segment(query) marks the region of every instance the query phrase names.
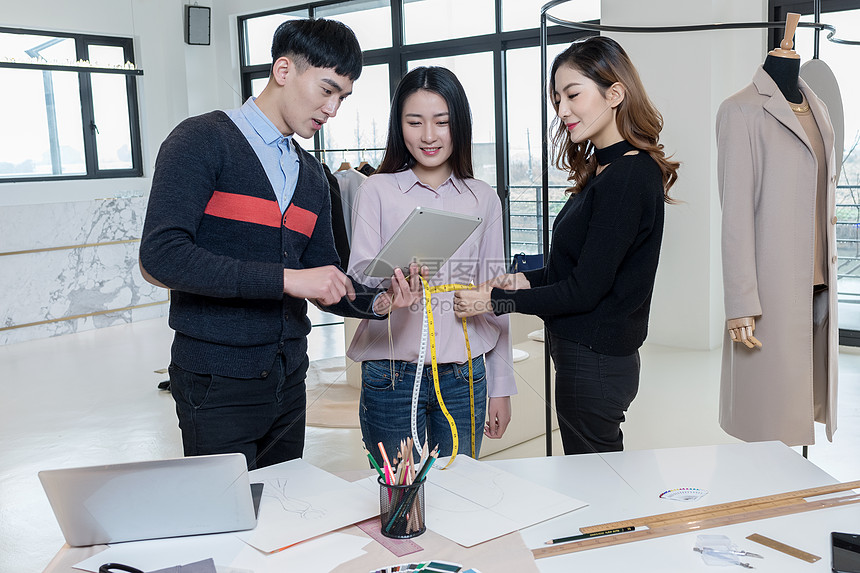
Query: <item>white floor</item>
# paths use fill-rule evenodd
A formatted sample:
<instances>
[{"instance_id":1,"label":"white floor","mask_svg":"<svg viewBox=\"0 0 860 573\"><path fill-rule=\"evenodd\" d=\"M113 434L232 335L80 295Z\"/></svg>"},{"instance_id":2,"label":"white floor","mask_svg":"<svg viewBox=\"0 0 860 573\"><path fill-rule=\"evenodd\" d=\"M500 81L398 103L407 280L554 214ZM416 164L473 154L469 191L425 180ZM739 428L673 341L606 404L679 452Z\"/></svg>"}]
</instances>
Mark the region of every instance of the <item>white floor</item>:
<instances>
[{"instance_id":1,"label":"white floor","mask_svg":"<svg viewBox=\"0 0 860 573\"><path fill-rule=\"evenodd\" d=\"M171 396L155 387L166 375L154 371L166 368L172 334L164 318L82 333L0 347L0 548L0 573L41 572L64 542L37 477L38 470L180 456L182 452ZM720 351L691 351L646 345L642 351L642 376L640 391L624 426L626 448L643 449L721 443L735 441L718 427L717 417ZM828 443L818 427L817 444L809 448L809 459L841 481L860 479L860 353L845 348L840 355L840 392L839 429L833 443ZM308 428L305 456L311 463L330 470L365 468L358 430ZM311 359L343 355L342 325L316 327L310 341ZM490 458L539 456L545 453L543 438L497 453ZM543 416L539 413L514 412L514 425L518 416ZM556 453L561 449L555 435Z\"/></svg>"}]
</instances>

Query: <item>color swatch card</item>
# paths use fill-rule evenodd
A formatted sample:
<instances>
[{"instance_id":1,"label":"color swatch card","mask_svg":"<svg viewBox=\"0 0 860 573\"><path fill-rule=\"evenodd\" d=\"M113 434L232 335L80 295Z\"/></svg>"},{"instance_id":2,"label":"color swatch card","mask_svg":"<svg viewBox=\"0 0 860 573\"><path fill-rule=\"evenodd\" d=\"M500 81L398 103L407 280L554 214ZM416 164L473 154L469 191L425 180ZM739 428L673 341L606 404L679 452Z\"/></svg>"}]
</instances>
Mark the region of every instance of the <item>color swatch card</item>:
<instances>
[{"instance_id":1,"label":"color swatch card","mask_svg":"<svg viewBox=\"0 0 860 573\"><path fill-rule=\"evenodd\" d=\"M257 527L252 530L235 534L242 540L265 553L271 553L300 542L364 520L379 514L379 501L377 491L372 493L358 484L345 481L300 459L298 459L248 472L252 482L264 482Z\"/></svg>"}]
</instances>

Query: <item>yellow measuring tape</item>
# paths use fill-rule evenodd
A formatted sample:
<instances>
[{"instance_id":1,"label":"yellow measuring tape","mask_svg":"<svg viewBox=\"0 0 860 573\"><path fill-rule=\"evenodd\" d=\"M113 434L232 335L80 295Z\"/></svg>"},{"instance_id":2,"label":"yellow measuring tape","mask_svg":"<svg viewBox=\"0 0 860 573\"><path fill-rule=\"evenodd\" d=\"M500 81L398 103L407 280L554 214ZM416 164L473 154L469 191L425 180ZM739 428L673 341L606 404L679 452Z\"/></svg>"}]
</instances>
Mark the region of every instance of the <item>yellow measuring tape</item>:
<instances>
[{"instance_id":1,"label":"yellow measuring tape","mask_svg":"<svg viewBox=\"0 0 860 573\"><path fill-rule=\"evenodd\" d=\"M454 460L458 452L459 440L456 424L444 403L440 389L436 354L435 331L431 300L431 294L460 290L473 289L475 285L450 284L431 287L425 279L421 278L426 293L425 300L426 311L428 322L428 331L431 354L431 363L435 393L441 409L451 428L453 447L450 459L443 469L447 468ZM467 320L463 317L462 322L466 346L469 376L469 381L471 432L471 457L476 458L475 437L475 412L472 357L467 329Z\"/></svg>"}]
</instances>

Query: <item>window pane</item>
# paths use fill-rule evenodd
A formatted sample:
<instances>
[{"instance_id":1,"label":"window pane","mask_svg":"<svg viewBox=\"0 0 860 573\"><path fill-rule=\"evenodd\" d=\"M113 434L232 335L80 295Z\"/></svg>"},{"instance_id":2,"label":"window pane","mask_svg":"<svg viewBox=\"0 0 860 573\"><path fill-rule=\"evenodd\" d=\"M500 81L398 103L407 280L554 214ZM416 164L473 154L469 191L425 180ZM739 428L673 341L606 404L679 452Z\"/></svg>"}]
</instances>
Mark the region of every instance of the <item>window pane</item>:
<instances>
[{"instance_id":1,"label":"window pane","mask_svg":"<svg viewBox=\"0 0 860 573\"><path fill-rule=\"evenodd\" d=\"M261 78L256 78L251 80L251 86L252 96L256 98L262 91L268 83L268 77L263 77Z\"/></svg>"},{"instance_id":2,"label":"window pane","mask_svg":"<svg viewBox=\"0 0 860 573\"><path fill-rule=\"evenodd\" d=\"M97 127L96 141L97 151L97 164L99 170L128 169L133 168L131 149L131 141L126 83L126 77L118 74L91 74L93 98L94 120Z\"/></svg>"},{"instance_id":3,"label":"window pane","mask_svg":"<svg viewBox=\"0 0 860 573\"><path fill-rule=\"evenodd\" d=\"M405 43L411 44L486 34L495 32L494 0L404 0Z\"/></svg>"},{"instance_id":4,"label":"window pane","mask_svg":"<svg viewBox=\"0 0 860 573\"><path fill-rule=\"evenodd\" d=\"M351 28L355 34L363 50L368 50L388 47L392 47L391 19L390 0L365 0L361 1L351 0L351 1L315 8L315 17L332 19L342 22Z\"/></svg>"},{"instance_id":5,"label":"window pane","mask_svg":"<svg viewBox=\"0 0 860 573\"><path fill-rule=\"evenodd\" d=\"M23 63L35 59L40 59L52 64L71 64L77 60L74 39L39 35L23 34L0 33L0 57L13 59Z\"/></svg>"},{"instance_id":6,"label":"window pane","mask_svg":"<svg viewBox=\"0 0 860 573\"><path fill-rule=\"evenodd\" d=\"M540 9L548 0L502 0L502 30L507 31L534 28L540 27ZM600 0L578 0L574 2L570 2L552 8L549 12L552 16L571 21L581 21L598 20L600 16ZM555 25L548 21L548 25Z\"/></svg>"},{"instance_id":7,"label":"window pane","mask_svg":"<svg viewBox=\"0 0 860 573\"><path fill-rule=\"evenodd\" d=\"M440 66L448 68L455 73L463 86L470 105L473 121L473 144L472 148L475 177L482 180L495 187L496 183L495 122L493 57L490 52L413 61L408 64L410 70L420 66Z\"/></svg>"},{"instance_id":8,"label":"window pane","mask_svg":"<svg viewBox=\"0 0 860 573\"><path fill-rule=\"evenodd\" d=\"M542 237L541 150L540 114L541 98L546 97L540 82L540 51L538 47L507 51L507 91L509 158L511 253L537 254L541 252ZM552 150L550 150L550 225L565 200L564 190L567 186L567 174L552 167ZM548 46L547 55L549 64L568 44ZM550 128L554 117L551 104L548 108Z\"/></svg>"},{"instance_id":9,"label":"window pane","mask_svg":"<svg viewBox=\"0 0 860 573\"><path fill-rule=\"evenodd\" d=\"M860 302L860 144L860 109L852 104L860 99L860 80L857 75L857 46L837 44L826 40L826 33L821 33L819 45L819 56L832 70L837 80L843 101L844 121L844 141L843 162L836 193L836 232L838 261L837 278L839 309L839 329L860 331L860 314L857 309ZM860 30L860 10L823 13L821 20L836 27L837 36L856 40L854 31ZM814 35L811 29L799 28L795 37L795 49L804 62L812 58ZM800 21L814 22L812 15L805 15Z\"/></svg>"},{"instance_id":10,"label":"window pane","mask_svg":"<svg viewBox=\"0 0 860 573\"><path fill-rule=\"evenodd\" d=\"M88 59L92 65L103 67L119 67L125 65L124 49L120 46L90 45L88 48Z\"/></svg>"},{"instance_id":11,"label":"window pane","mask_svg":"<svg viewBox=\"0 0 860 573\"><path fill-rule=\"evenodd\" d=\"M325 149L359 149L354 152L333 152L324 154L323 158L332 170L337 170L341 163L346 161L356 168L363 161L370 163L374 168L378 167L384 152L369 150L373 148L385 148L390 102L388 65L383 65L365 66L360 79L355 83L354 93L347 98L341 106L335 118L329 119L324 128Z\"/></svg>"},{"instance_id":12,"label":"window pane","mask_svg":"<svg viewBox=\"0 0 860 573\"><path fill-rule=\"evenodd\" d=\"M80 111L81 107L78 74L74 72L55 72L31 70L0 69L0 85L16 88L0 90L0 123L3 127L4 136L0 138L0 177L15 177L82 174L86 172Z\"/></svg>"},{"instance_id":13,"label":"window pane","mask_svg":"<svg viewBox=\"0 0 860 573\"><path fill-rule=\"evenodd\" d=\"M273 35L278 26L284 21L308 17L308 12L304 10L296 11L257 17L244 20L246 45L246 65L268 64L272 63L271 51Z\"/></svg>"}]
</instances>

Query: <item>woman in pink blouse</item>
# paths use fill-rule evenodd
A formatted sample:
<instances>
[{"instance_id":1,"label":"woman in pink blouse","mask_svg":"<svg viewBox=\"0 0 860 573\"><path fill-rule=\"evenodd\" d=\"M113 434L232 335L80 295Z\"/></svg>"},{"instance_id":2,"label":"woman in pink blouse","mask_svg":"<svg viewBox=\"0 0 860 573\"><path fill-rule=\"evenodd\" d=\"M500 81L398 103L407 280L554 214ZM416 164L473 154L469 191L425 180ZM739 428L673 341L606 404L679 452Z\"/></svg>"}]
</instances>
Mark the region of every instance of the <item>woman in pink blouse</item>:
<instances>
[{"instance_id":1,"label":"woman in pink blouse","mask_svg":"<svg viewBox=\"0 0 860 573\"><path fill-rule=\"evenodd\" d=\"M361 186L352 219L351 253L348 274L364 284L375 286L380 281L363 275L364 270L415 207L420 206L482 217L481 225L438 272L429 285L480 283L505 271L501 201L489 184L473 178L471 151L471 113L463 87L452 72L442 67L422 67L412 70L399 83L392 102L386 151L379 169ZM384 321L362 321L346 354L363 365L360 410L361 430L366 447L378 459L382 459L376 445L381 441L389 452L395 451L401 440L411 435L410 416L414 380L420 346L423 309L419 305L396 310ZM516 393L508 317L486 314L467 320L472 355L475 416L475 456L479 452L482 434L492 438L501 438L511 418L510 396ZM456 318L452 307L453 293L441 293L432 295L440 389L443 400L456 423L460 453L470 454L471 415L467 353L461 320ZM418 437L425 437L431 449L438 444L442 456L452 454L452 433L436 399L428 350L421 382L417 421Z\"/></svg>"}]
</instances>

